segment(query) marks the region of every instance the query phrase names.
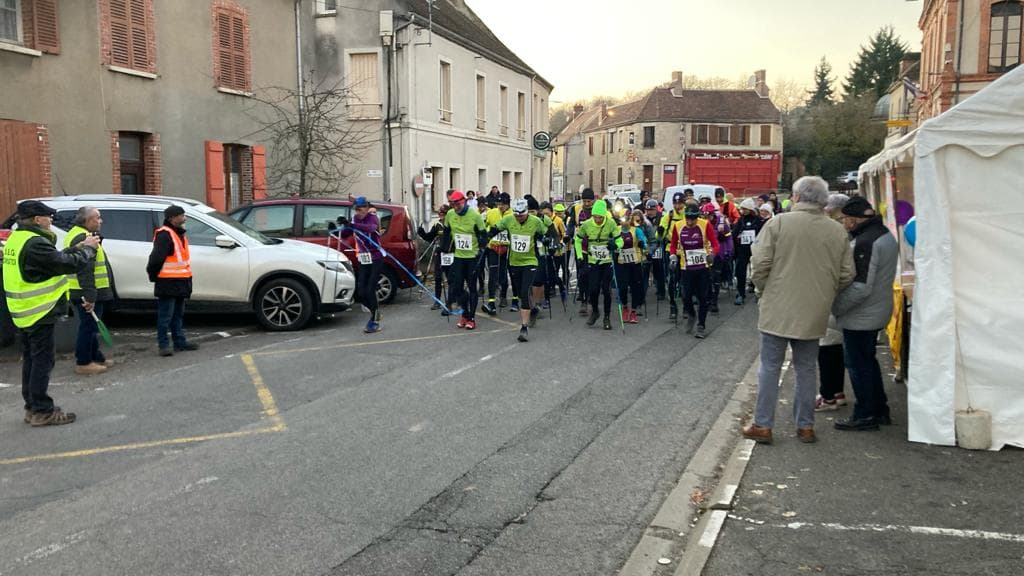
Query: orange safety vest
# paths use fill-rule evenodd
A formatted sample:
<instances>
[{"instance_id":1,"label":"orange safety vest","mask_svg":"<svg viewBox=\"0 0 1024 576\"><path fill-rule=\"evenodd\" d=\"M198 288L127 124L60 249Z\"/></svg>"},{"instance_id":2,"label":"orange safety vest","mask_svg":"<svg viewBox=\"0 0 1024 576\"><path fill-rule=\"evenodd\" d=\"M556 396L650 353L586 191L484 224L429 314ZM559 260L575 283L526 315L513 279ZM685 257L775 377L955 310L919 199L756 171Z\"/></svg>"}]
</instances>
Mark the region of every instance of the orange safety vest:
<instances>
[{"instance_id":1,"label":"orange safety vest","mask_svg":"<svg viewBox=\"0 0 1024 576\"><path fill-rule=\"evenodd\" d=\"M192 278L190 263L189 247L187 238L181 237L171 228L167 226L162 226L154 232L154 240L159 232L164 231L168 232L172 241L174 248L174 253L167 257L158 275L158 278L171 279L187 279Z\"/></svg>"}]
</instances>

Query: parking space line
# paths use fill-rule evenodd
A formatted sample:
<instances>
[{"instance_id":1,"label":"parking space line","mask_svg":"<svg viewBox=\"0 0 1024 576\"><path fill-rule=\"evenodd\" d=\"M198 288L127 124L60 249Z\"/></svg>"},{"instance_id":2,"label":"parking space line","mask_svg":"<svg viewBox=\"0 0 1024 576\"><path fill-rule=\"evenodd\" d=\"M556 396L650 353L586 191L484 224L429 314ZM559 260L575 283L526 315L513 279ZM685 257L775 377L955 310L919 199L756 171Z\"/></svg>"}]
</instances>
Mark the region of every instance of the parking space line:
<instances>
[{"instance_id":1,"label":"parking space line","mask_svg":"<svg viewBox=\"0 0 1024 576\"><path fill-rule=\"evenodd\" d=\"M857 524L847 525L839 523L831 523L792 522L784 524L773 524L768 526L775 528L781 528L795 530L811 528L838 531L871 532L887 532L906 533L920 535L943 536L970 539L1001 541L1024 543L1024 534L1005 533L972 529L962 529L909 525L873 524Z\"/></svg>"},{"instance_id":2,"label":"parking space line","mask_svg":"<svg viewBox=\"0 0 1024 576\"><path fill-rule=\"evenodd\" d=\"M241 359L257 391L258 397L263 407L263 414L271 420L273 427L282 431L286 430L286 426L280 414L272 395L266 386L261 375L256 366L252 356L249 354L242 354Z\"/></svg>"},{"instance_id":3,"label":"parking space line","mask_svg":"<svg viewBox=\"0 0 1024 576\"><path fill-rule=\"evenodd\" d=\"M479 333L490 334L506 331L502 329L493 330L477 332L473 331L468 331L445 334L386 340L370 340L358 342L351 342L332 345L310 347L293 349L260 351L250 353L251 356L267 356L340 349L409 342L430 340L461 337Z\"/></svg>"},{"instance_id":4,"label":"parking space line","mask_svg":"<svg viewBox=\"0 0 1024 576\"><path fill-rule=\"evenodd\" d=\"M518 329L521 326L518 324L500 319L486 314L485 314L480 316L480 317L491 321Z\"/></svg>"}]
</instances>

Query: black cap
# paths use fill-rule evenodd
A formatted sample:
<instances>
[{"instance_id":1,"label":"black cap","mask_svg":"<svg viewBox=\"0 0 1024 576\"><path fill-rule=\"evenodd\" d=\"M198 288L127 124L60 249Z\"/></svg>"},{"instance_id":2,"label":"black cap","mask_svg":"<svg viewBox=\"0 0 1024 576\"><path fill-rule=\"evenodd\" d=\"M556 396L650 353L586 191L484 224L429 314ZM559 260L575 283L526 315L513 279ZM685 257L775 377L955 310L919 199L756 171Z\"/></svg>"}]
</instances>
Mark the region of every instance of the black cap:
<instances>
[{"instance_id":1,"label":"black cap","mask_svg":"<svg viewBox=\"0 0 1024 576\"><path fill-rule=\"evenodd\" d=\"M511 205L511 196L507 193L501 193L498 198L498 204Z\"/></svg>"},{"instance_id":2,"label":"black cap","mask_svg":"<svg viewBox=\"0 0 1024 576\"><path fill-rule=\"evenodd\" d=\"M842 209L841 211L843 215L858 217L867 217L874 216L875 213L871 205L866 198L859 196L853 196Z\"/></svg>"},{"instance_id":3,"label":"black cap","mask_svg":"<svg viewBox=\"0 0 1024 576\"><path fill-rule=\"evenodd\" d=\"M485 198L485 202L486 206L490 208L494 208L497 204L496 200L491 196L486 196Z\"/></svg>"},{"instance_id":4,"label":"black cap","mask_svg":"<svg viewBox=\"0 0 1024 576\"><path fill-rule=\"evenodd\" d=\"M528 195L524 198L527 202L528 210L539 210L540 206L539 202L531 195Z\"/></svg>"},{"instance_id":5,"label":"black cap","mask_svg":"<svg viewBox=\"0 0 1024 576\"><path fill-rule=\"evenodd\" d=\"M584 200L595 200L595 194L593 190L589 188L585 188L582 192L581 197Z\"/></svg>"},{"instance_id":6,"label":"black cap","mask_svg":"<svg viewBox=\"0 0 1024 576\"><path fill-rule=\"evenodd\" d=\"M545 209L553 209L552 205L549 201L545 201L540 204L540 209L544 210Z\"/></svg>"},{"instance_id":7,"label":"black cap","mask_svg":"<svg viewBox=\"0 0 1024 576\"><path fill-rule=\"evenodd\" d=\"M185 210L181 207L176 205L172 205L165 208L164 213L165 219L169 220L171 218L181 215L185 214Z\"/></svg>"},{"instance_id":8,"label":"black cap","mask_svg":"<svg viewBox=\"0 0 1024 576\"><path fill-rule=\"evenodd\" d=\"M38 216L55 216L55 211L54 210L42 202L37 200L27 200L18 204L16 213L19 218L28 218Z\"/></svg>"},{"instance_id":9,"label":"black cap","mask_svg":"<svg viewBox=\"0 0 1024 576\"><path fill-rule=\"evenodd\" d=\"M676 192L673 196L672 201L674 204L684 202L686 198L685 194L682 192Z\"/></svg>"}]
</instances>

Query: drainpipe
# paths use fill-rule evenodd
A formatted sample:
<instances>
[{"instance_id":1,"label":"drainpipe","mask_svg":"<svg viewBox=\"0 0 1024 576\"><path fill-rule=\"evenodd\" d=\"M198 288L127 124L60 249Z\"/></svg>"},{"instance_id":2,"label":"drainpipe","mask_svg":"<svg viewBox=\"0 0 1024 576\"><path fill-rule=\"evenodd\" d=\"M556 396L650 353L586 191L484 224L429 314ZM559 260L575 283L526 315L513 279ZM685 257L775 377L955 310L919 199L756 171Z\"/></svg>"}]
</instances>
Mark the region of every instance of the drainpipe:
<instances>
[{"instance_id":1,"label":"drainpipe","mask_svg":"<svg viewBox=\"0 0 1024 576\"><path fill-rule=\"evenodd\" d=\"M301 0L295 0L294 5L294 19L295 31L296 53L296 72L297 84L299 125L301 126L303 121L304 107L304 92L302 66L302 49L300 19L300 10Z\"/></svg>"},{"instance_id":2,"label":"drainpipe","mask_svg":"<svg viewBox=\"0 0 1024 576\"><path fill-rule=\"evenodd\" d=\"M957 58L955 74L955 102L957 105L960 101L961 73L962 57L962 52L964 40L963 36L965 20L964 9L964 4L965 0L959 0L959 28L957 52Z\"/></svg>"}]
</instances>

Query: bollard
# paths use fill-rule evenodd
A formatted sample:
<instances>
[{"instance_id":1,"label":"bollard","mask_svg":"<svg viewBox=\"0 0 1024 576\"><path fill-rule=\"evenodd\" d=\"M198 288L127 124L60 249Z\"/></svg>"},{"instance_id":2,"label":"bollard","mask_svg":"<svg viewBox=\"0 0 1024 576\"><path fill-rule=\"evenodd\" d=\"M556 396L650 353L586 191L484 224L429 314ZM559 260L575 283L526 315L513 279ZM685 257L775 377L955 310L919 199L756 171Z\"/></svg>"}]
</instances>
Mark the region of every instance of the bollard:
<instances>
[{"instance_id":1,"label":"bollard","mask_svg":"<svg viewBox=\"0 0 1024 576\"><path fill-rule=\"evenodd\" d=\"M992 441L991 437L992 429L991 415L988 411L978 410L968 410L956 412L955 425L957 444L962 448L973 450L987 450L991 448Z\"/></svg>"}]
</instances>

